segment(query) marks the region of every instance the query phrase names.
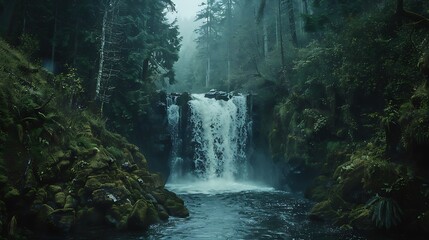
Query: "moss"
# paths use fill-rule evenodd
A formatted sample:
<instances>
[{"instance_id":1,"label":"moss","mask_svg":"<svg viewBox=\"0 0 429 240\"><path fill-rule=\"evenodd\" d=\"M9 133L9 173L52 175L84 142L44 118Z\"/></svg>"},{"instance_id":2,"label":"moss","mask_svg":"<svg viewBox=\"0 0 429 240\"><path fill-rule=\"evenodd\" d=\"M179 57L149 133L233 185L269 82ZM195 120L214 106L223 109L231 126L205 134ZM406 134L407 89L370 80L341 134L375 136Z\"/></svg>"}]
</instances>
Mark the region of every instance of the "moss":
<instances>
[{"instance_id":1,"label":"moss","mask_svg":"<svg viewBox=\"0 0 429 240\"><path fill-rule=\"evenodd\" d=\"M58 192L57 194L56 192L54 199L56 204L59 208L63 208L66 202L66 196L64 192Z\"/></svg>"},{"instance_id":2,"label":"moss","mask_svg":"<svg viewBox=\"0 0 429 240\"><path fill-rule=\"evenodd\" d=\"M147 169L147 162L144 156L135 145L131 144L123 137L106 129L105 124L106 120L87 111L77 111L64 105L63 101L51 97L53 93L58 97L65 92L47 81L52 81L52 76L26 62L20 54L10 48L0 39L0 171L1 203L5 203L7 207L0 206L0 225L5 226L4 216L11 216L19 212L17 219L27 219L19 223L17 227L28 227L43 230L49 225L52 231L69 232L74 226L76 210L77 219L84 224L88 223L100 225L110 221L114 227L121 229L129 225L129 216L134 209L135 216L144 215L140 220L145 227L168 217L166 209L153 199L146 201L146 195L159 188L163 191L164 182L160 175L150 173ZM183 201L179 201L177 196L168 204L176 211L183 211ZM29 154L32 160L23 182L21 180L29 161ZM14 184L18 183L24 185L21 195ZM125 162L130 163L128 167L121 166ZM42 223L36 226L30 226L35 222ZM27 147L31 152L27 155Z\"/></svg>"},{"instance_id":3,"label":"moss","mask_svg":"<svg viewBox=\"0 0 429 240\"><path fill-rule=\"evenodd\" d=\"M330 200L326 200L316 204L310 211L309 215L310 219L316 220L333 221L337 220L340 216L340 215L337 211L333 209L332 204Z\"/></svg>"},{"instance_id":4,"label":"moss","mask_svg":"<svg viewBox=\"0 0 429 240\"><path fill-rule=\"evenodd\" d=\"M145 229L151 224L153 224L159 222L159 218L157 212L155 208L152 204L147 202L143 200L138 200L135 204L132 211L129 216L127 221L129 229L134 229L136 230L141 229Z\"/></svg>"},{"instance_id":5,"label":"moss","mask_svg":"<svg viewBox=\"0 0 429 240\"><path fill-rule=\"evenodd\" d=\"M4 196L5 201L8 202L16 201L20 196L20 194L18 190L18 189L12 187L12 188L9 189Z\"/></svg>"},{"instance_id":6,"label":"moss","mask_svg":"<svg viewBox=\"0 0 429 240\"><path fill-rule=\"evenodd\" d=\"M349 220L349 223L354 229L367 231L375 229L371 219L372 212L370 208L369 208L365 205L360 205L356 207L351 211L350 212L348 216Z\"/></svg>"}]
</instances>

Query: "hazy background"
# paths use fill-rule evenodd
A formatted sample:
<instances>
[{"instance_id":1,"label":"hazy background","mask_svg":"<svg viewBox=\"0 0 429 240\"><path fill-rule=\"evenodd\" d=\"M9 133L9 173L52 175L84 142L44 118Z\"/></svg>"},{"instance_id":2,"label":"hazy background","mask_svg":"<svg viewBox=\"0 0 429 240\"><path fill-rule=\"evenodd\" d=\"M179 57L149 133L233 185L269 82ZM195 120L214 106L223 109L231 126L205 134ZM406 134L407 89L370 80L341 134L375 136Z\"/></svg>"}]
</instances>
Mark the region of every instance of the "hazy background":
<instances>
[{"instance_id":1,"label":"hazy background","mask_svg":"<svg viewBox=\"0 0 429 240\"><path fill-rule=\"evenodd\" d=\"M189 81L193 75L193 70L189 67L192 63L193 56L196 52L196 44L194 41L196 37L194 30L198 27L198 23L194 22L196 15L200 8L199 6L204 0L173 0L176 6L176 12L172 13L168 13L168 17L172 22L176 19L179 26L180 34L183 38L178 61L174 67L176 74L176 84L170 86L167 82L165 87L167 91L172 92L178 92L189 91Z\"/></svg>"}]
</instances>

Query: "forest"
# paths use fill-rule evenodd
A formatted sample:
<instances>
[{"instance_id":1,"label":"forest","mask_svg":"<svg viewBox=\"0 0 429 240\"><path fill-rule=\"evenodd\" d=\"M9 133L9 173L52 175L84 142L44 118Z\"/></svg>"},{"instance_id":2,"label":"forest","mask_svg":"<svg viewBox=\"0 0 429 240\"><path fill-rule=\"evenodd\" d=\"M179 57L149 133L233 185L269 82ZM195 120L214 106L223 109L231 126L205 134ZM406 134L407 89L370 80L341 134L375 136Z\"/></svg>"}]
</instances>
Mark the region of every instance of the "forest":
<instances>
[{"instance_id":1,"label":"forest","mask_svg":"<svg viewBox=\"0 0 429 240\"><path fill-rule=\"evenodd\" d=\"M411 239L426 239L429 233L429 0L127 0L78 1L74 0L0 0L0 239L133 239ZM198 11L190 18L173 16L192 4L198 4Z\"/></svg>"}]
</instances>

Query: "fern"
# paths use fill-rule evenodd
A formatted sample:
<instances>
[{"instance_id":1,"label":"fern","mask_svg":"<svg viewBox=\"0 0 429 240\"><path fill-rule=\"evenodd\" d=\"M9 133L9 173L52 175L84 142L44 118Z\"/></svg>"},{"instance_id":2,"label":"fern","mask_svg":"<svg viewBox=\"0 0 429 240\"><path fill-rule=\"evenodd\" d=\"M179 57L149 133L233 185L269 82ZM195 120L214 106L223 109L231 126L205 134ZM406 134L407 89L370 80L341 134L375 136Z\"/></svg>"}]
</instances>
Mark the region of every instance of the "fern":
<instances>
[{"instance_id":1,"label":"fern","mask_svg":"<svg viewBox=\"0 0 429 240\"><path fill-rule=\"evenodd\" d=\"M386 197L382 197L377 194L377 195L370 200L366 205L372 207L372 220L375 224L377 228L382 228L389 229L398 225L402 222L402 210L399 205L394 199Z\"/></svg>"}]
</instances>

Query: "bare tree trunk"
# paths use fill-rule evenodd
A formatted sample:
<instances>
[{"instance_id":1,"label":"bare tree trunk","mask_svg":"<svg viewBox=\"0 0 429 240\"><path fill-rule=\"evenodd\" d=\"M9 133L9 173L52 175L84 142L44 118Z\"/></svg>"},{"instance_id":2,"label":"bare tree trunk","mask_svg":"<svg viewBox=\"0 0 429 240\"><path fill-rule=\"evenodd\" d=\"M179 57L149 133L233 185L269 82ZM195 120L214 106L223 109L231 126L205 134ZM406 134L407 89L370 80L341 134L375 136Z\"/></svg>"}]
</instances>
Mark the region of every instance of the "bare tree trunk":
<instances>
[{"instance_id":1,"label":"bare tree trunk","mask_svg":"<svg viewBox=\"0 0 429 240\"><path fill-rule=\"evenodd\" d=\"M76 63L78 47L79 42L78 41L79 31L78 33L79 27L79 21L80 17L78 13L79 12L75 12L75 21L74 30L74 34L73 57L73 67L77 68ZM74 4L73 7L76 8L77 6L77 0L74 0Z\"/></svg>"},{"instance_id":2,"label":"bare tree trunk","mask_svg":"<svg viewBox=\"0 0 429 240\"><path fill-rule=\"evenodd\" d=\"M227 50L227 87L228 91L230 91L231 83L231 53L230 55L231 49L232 31L232 0L228 0L228 31Z\"/></svg>"},{"instance_id":3,"label":"bare tree trunk","mask_svg":"<svg viewBox=\"0 0 429 240\"><path fill-rule=\"evenodd\" d=\"M27 15L27 11L28 5L27 0L23 0L23 20L22 31L22 35L26 33L26 29Z\"/></svg>"},{"instance_id":4,"label":"bare tree trunk","mask_svg":"<svg viewBox=\"0 0 429 240\"><path fill-rule=\"evenodd\" d=\"M266 19L267 18L264 18L263 25L263 30L264 46L264 58L266 58L268 53L268 23Z\"/></svg>"},{"instance_id":5,"label":"bare tree trunk","mask_svg":"<svg viewBox=\"0 0 429 240\"><path fill-rule=\"evenodd\" d=\"M308 0L303 0L304 4L304 12L307 16L309 13L308 4Z\"/></svg>"},{"instance_id":6,"label":"bare tree trunk","mask_svg":"<svg viewBox=\"0 0 429 240\"><path fill-rule=\"evenodd\" d=\"M296 30L295 17L294 11L293 0L286 0L288 12L289 20L289 25L292 38L292 42L295 47L298 47L298 43Z\"/></svg>"},{"instance_id":7,"label":"bare tree trunk","mask_svg":"<svg viewBox=\"0 0 429 240\"><path fill-rule=\"evenodd\" d=\"M96 98L99 97L101 85L101 80L102 80L105 54L106 34L107 22L108 12L108 8L106 5L106 8L104 12L102 26L102 32L100 46L100 55L99 68L97 77L96 88Z\"/></svg>"},{"instance_id":8,"label":"bare tree trunk","mask_svg":"<svg viewBox=\"0 0 429 240\"><path fill-rule=\"evenodd\" d=\"M281 0L278 0L278 19L279 41L281 53L281 61L283 68L285 65L284 51L283 42L283 34L282 25L281 8Z\"/></svg>"},{"instance_id":9,"label":"bare tree trunk","mask_svg":"<svg viewBox=\"0 0 429 240\"><path fill-rule=\"evenodd\" d=\"M397 0L397 4L396 17L400 19L404 17L412 21L414 21L414 24L417 25L424 26L425 28L429 28L429 19L424 16L421 15L414 12L409 11L405 9L404 8L404 0Z\"/></svg>"},{"instance_id":10,"label":"bare tree trunk","mask_svg":"<svg viewBox=\"0 0 429 240\"><path fill-rule=\"evenodd\" d=\"M205 86L208 87L209 87L210 83L211 61L211 53L210 44L211 20L210 12L211 8L211 4L210 0L207 0L207 64L206 81Z\"/></svg>"},{"instance_id":11,"label":"bare tree trunk","mask_svg":"<svg viewBox=\"0 0 429 240\"><path fill-rule=\"evenodd\" d=\"M55 12L54 13L54 24L52 40L51 52L51 56L52 72L55 72L55 58L56 50L57 32L58 14L58 4L56 0L54 3Z\"/></svg>"},{"instance_id":12,"label":"bare tree trunk","mask_svg":"<svg viewBox=\"0 0 429 240\"><path fill-rule=\"evenodd\" d=\"M3 11L0 16L0 33L1 35L5 35L7 34L9 30L10 24L17 1L15 0L9 0L7 1L3 1L6 3L3 3L4 7Z\"/></svg>"}]
</instances>

